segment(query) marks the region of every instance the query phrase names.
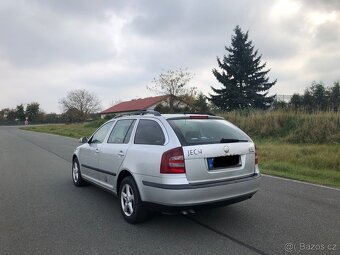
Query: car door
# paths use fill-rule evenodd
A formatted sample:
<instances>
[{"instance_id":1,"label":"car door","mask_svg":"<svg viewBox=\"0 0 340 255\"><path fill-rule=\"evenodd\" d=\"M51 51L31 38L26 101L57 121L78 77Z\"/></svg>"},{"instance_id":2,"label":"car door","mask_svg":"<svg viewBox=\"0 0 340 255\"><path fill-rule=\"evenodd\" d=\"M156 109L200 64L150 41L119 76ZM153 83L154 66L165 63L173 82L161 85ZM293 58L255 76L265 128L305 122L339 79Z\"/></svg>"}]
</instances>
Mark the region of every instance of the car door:
<instances>
[{"instance_id":1,"label":"car door","mask_svg":"<svg viewBox=\"0 0 340 255\"><path fill-rule=\"evenodd\" d=\"M159 120L155 119L148 119L140 119L135 132L133 145L129 148L128 157L126 160L130 160L134 161L133 167L137 169L138 173L149 177L153 176L159 178L161 161L163 153L165 150L165 144L169 143L169 139L163 124Z\"/></svg>"},{"instance_id":2,"label":"car door","mask_svg":"<svg viewBox=\"0 0 340 255\"><path fill-rule=\"evenodd\" d=\"M110 134L106 142L101 145L99 163L99 167L101 171L99 173L99 180L110 189L114 189L115 179L122 163L125 157L129 144L130 139L134 126L136 119L123 119L117 121Z\"/></svg>"},{"instance_id":3,"label":"car door","mask_svg":"<svg viewBox=\"0 0 340 255\"><path fill-rule=\"evenodd\" d=\"M106 123L99 128L92 136L89 140L87 144L84 145L80 150L80 160L82 175L86 178L94 180L98 180L99 176L98 174L99 160L99 156L100 148L106 137L113 126L113 121Z\"/></svg>"}]
</instances>

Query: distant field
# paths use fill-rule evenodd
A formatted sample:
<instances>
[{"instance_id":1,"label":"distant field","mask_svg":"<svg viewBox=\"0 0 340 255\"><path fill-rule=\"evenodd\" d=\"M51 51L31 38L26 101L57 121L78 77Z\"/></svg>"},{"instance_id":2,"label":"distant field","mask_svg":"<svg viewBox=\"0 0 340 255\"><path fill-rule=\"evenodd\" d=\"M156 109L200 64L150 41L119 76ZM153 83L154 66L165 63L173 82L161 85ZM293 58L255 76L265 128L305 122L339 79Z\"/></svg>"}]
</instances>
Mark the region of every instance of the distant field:
<instances>
[{"instance_id":1,"label":"distant field","mask_svg":"<svg viewBox=\"0 0 340 255\"><path fill-rule=\"evenodd\" d=\"M260 113L256 112L249 115L242 115L234 113L220 114L227 119L243 129L253 138L258 148L260 161L260 167L263 173L335 187L340 187L340 113L297 114L293 113L278 112ZM78 138L85 136L89 137L103 121L98 121L87 124L49 125L24 127L23 129L28 130L48 133Z\"/></svg>"}]
</instances>

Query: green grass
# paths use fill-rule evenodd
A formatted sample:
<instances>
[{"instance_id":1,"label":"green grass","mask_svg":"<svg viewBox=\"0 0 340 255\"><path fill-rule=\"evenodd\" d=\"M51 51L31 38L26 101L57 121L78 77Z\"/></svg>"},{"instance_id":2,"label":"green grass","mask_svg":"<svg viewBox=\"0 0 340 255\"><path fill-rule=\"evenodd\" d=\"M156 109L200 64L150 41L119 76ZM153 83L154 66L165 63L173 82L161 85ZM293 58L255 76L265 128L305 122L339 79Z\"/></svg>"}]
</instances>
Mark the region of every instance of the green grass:
<instances>
[{"instance_id":1,"label":"green grass","mask_svg":"<svg viewBox=\"0 0 340 255\"><path fill-rule=\"evenodd\" d=\"M248 114L232 113L227 113L219 114L238 126L250 135L254 139L258 149L260 161L260 167L263 173L324 185L336 187L340 187L340 113L334 113L330 112L310 114L304 113L282 112L253 112ZM22 128L28 130L42 132L78 138L85 136L89 137L103 122L103 120L97 120L97 121L85 124L53 125L31 126Z\"/></svg>"},{"instance_id":2,"label":"green grass","mask_svg":"<svg viewBox=\"0 0 340 255\"><path fill-rule=\"evenodd\" d=\"M92 133L96 130L97 127L87 126L87 124L57 124L55 125L45 125L33 126L23 127L20 129L26 130L46 133L53 134L70 137L79 139L81 137L90 137Z\"/></svg>"},{"instance_id":3,"label":"green grass","mask_svg":"<svg viewBox=\"0 0 340 255\"><path fill-rule=\"evenodd\" d=\"M284 177L297 180L305 181L318 184L336 187L340 187L340 144L325 144L321 145L317 144L291 144L274 142L266 142L262 141L257 144L259 154L260 166L261 171L266 174Z\"/></svg>"}]
</instances>

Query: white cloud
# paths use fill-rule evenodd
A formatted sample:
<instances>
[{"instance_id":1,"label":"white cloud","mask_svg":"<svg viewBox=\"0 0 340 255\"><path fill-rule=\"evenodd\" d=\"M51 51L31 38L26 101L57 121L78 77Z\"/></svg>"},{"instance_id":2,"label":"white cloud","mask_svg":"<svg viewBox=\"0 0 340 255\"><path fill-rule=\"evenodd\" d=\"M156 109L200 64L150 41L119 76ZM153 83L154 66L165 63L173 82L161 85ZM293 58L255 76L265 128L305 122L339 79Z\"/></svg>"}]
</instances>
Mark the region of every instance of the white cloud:
<instances>
[{"instance_id":1,"label":"white cloud","mask_svg":"<svg viewBox=\"0 0 340 255\"><path fill-rule=\"evenodd\" d=\"M340 78L338 67L340 60L340 26L339 15L340 5L338 1L293 1L248 0L239 2L218 0L199 2L193 0L145 1L74 1L70 2L39 0L13 2L8 0L0 2L0 80L1 84L0 109L6 107L14 107L18 104L38 101L46 112L59 111L58 100L65 95L67 91L77 88L85 88L96 93L102 100L103 107L108 107L114 100L124 100L151 95L145 86L164 69L187 67L196 74L190 85L196 86L206 94L210 92L210 86L219 86L210 70L217 67L216 56L222 57L225 52L223 47L229 44L233 28L238 24L245 30L249 30L249 36L271 70L269 74L271 80L278 79L277 85L271 89L271 93L288 94L302 91L314 80L323 80L327 85Z\"/></svg>"}]
</instances>

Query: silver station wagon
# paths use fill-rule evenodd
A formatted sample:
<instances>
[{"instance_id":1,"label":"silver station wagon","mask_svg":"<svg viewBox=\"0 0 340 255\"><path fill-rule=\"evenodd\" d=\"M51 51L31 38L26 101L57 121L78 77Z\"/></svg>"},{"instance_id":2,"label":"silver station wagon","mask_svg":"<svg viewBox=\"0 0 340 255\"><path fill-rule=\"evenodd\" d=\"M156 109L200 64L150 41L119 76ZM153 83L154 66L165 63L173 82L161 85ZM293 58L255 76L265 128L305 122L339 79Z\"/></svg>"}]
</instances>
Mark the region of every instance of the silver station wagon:
<instances>
[{"instance_id":1,"label":"silver station wagon","mask_svg":"<svg viewBox=\"0 0 340 255\"><path fill-rule=\"evenodd\" d=\"M118 197L122 214L126 221L130 223L136 223L145 219L150 209L156 209L164 212L173 211L186 213L194 211L202 207L220 206L237 202L250 198L257 192L260 182L260 175L255 145L248 135L232 124L220 117L204 114L166 114L162 115L154 111L146 111L136 114L117 117L110 120L101 126L89 139L81 138L82 145L77 148L73 154L72 175L73 181L76 186L81 186L87 181L112 192Z\"/></svg>"}]
</instances>

